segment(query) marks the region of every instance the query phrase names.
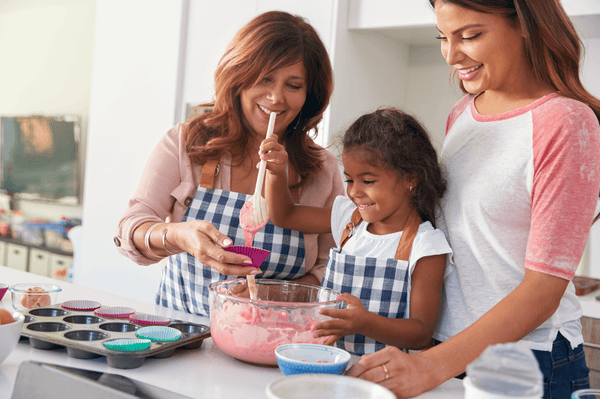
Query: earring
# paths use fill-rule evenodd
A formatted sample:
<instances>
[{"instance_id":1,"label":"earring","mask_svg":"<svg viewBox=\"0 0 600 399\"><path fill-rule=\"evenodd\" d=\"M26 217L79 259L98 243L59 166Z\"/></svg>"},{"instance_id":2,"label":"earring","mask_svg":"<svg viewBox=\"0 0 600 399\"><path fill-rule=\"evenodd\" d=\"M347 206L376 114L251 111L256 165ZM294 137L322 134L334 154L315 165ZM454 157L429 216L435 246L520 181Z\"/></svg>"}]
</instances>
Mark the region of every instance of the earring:
<instances>
[{"instance_id":1,"label":"earring","mask_svg":"<svg viewBox=\"0 0 600 399\"><path fill-rule=\"evenodd\" d=\"M293 129L291 130L296 130L298 128L301 118L301 114L302 110L301 110L298 115L297 117L297 121Z\"/></svg>"},{"instance_id":2,"label":"earring","mask_svg":"<svg viewBox=\"0 0 600 399\"><path fill-rule=\"evenodd\" d=\"M413 188L412 184L409 189L410 192L412 192Z\"/></svg>"}]
</instances>

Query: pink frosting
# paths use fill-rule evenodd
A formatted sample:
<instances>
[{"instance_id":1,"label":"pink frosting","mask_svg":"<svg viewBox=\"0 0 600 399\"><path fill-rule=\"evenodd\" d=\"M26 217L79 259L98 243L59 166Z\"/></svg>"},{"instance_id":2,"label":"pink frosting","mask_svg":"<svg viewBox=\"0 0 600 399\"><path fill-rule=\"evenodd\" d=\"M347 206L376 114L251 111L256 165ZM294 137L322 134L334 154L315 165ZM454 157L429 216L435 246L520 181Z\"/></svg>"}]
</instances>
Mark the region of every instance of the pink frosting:
<instances>
[{"instance_id":1,"label":"pink frosting","mask_svg":"<svg viewBox=\"0 0 600 399\"><path fill-rule=\"evenodd\" d=\"M212 309L211 314L211 336L216 345L225 353L239 360L251 363L276 366L277 362L274 351L279 345L291 343L308 343L323 344L327 337L313 338L314 326L328 317L318 315L316 309L306 310L295 308L291 311L270 309L266 311L253 304L232 302L224 302L222 309ZM314 316L308 313L314 311ZM294 306L290 303L286 305Z\"/></svg>"},{"instance_id":2,"label":"pink frosting","mask_svg":"<svg viewBox=\"0 0 600 399\"><path fill-rule=\"evenodd\" d=\"M244 232L245 242L245 246L252 246L255 234L259 231L266 225L268 221L268 216L263 223L259 224L255 224L252 220L252 215L254 211L254 204L250 201L245 203L240 212L240 226Z\"/></svg>"}]
</instances>

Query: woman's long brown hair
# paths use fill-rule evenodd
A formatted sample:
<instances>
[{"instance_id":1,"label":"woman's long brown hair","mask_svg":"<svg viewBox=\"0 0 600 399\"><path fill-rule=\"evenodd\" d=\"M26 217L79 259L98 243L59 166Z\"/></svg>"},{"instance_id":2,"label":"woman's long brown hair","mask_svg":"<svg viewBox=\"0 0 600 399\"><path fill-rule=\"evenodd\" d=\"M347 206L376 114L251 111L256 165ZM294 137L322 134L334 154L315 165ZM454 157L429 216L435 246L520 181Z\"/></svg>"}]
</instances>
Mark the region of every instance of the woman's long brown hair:
<instances>
[{"instance_id":1,"label":"woman's long brown hair","mask_svg":"<svg viewBox=\"0 0 600 399\"><path fill-rule=\"evenodd\" d=\"M590 107L600 122L600 100L588 92L584 87L580 79L580 64L582 56L583 46L572 22L566 13L559 0L428 0L434 8L436 2L452 3L465 8L480 12L502 15L512 20L518 20L523 31L527 55L535 75L539 81L551 86L556 91L565 97L574 99L586 104ZM459 80L462 91L466 93L463 83ZM600 218L600 214L594 218L594 223Z\"/></svg>"},{"instance_id":2,"label":"woman's long brown hair","mask_svg":"<svg viewBox=\"0 0 600 399\"><path fill-rule=\"evenodd\" d=\"M321 169L320 149L308 134L312 129L317 135L317 124L322 120L323 114L328 105L333 89L333 73L326 49L314 28L300 17L285 12L273 11L259 15L238 31L224 53L214 74L215 95L214 102L201 104L197 107L208 107L213 109L189 120L185 139L187 152L192 163L203 164L208 158L219 158L224 151L229 151L234 159L241 159L248 151L248 139L252 131L243 116L240 100L241 91L253 86L263 78L279 68L303 61L307 75L307 91L306 100L299 114L286 129L284 143L290 163L301 177L301 186L314 171Z\"/></svg>"}]
</instances>

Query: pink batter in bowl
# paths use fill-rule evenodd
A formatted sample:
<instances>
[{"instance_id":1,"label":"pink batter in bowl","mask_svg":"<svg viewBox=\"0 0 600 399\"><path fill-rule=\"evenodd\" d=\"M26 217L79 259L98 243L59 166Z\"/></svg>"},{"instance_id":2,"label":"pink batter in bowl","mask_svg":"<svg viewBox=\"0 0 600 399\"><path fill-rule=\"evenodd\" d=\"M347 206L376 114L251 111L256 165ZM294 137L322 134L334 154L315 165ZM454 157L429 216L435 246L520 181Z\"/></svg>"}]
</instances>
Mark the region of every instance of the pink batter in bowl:
<instances>
[{"instance_id":1,"label":"pink batter in bowl","mask_svg":"<svg viewBox=\"0 0 600 399\"><path fill-rule=\"evenodd\" d=\"M251 301L250 299L232 294L247 280L242 279L220 281L211 284L209 288L210 318L211 337L216 346L225 353L240 361L256 365L278 367L274 349L280 345L292 343L308 343L323 344L326 338L313 338L314 327L320 322L331 318L318 313L320 309L341 309L344 302L334 299L340 293L324 287L282 280L256 279L258 300Z\"/></svg>"}]
</instances>

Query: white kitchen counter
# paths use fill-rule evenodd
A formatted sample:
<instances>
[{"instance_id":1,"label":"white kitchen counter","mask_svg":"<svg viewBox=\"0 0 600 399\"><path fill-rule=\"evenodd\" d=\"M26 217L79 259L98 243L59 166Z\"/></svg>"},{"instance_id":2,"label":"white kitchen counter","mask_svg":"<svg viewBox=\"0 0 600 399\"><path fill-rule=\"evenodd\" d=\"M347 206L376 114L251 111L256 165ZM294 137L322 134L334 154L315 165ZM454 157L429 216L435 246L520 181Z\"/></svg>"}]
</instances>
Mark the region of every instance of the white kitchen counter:
<instances>
[{"instance_id":1,"label":"white kitchen counter","mask_svg":"<svg viewBox=\"0 0 600 399\"><path fill-rule=\"evenodd\" d=\"M583 316L587 317L600 319L600 301L595 298L600 295L600 290L591 293L584 296L579 296L580 302L582 306Z\"/></svg>"},{"instance_id":2,"label":"white kitchen counter","mask_svg":"<svg viewBox=\"0 0 600 399\"><path fill-rule=\"evenodd\" d=\"M78 359L68 356L65 349L43 350L32 348L27 340L20 341L15 350L0 366L0 399L7 399L11 397L19 366L22 361L30 360L121 375L193 398L208 398L213 399L242 398L249 399L266 397L265 390L267 385L276 379L283 378L283 374L276 368L265 368L244 364L226 355L215 346L209 337L199 349L177 349L172 357L160 359L156 358L147 358L141 367L133 369L118 369L108 366L105 357L90 359ZM9 285L17 283L55 283L63 287L57 302L78 299L96 300L104 306L129 306L140 312L166 316L172 319L178 319L208 325L210 319L194 315L84 287L0 266L0 281ZM418 397L428 399L461 398L465 395L461 380L453 379L435 389ZM1 302L0 306L12 312L11 296L9 290Z\"/></svg>"}]
</instances>

